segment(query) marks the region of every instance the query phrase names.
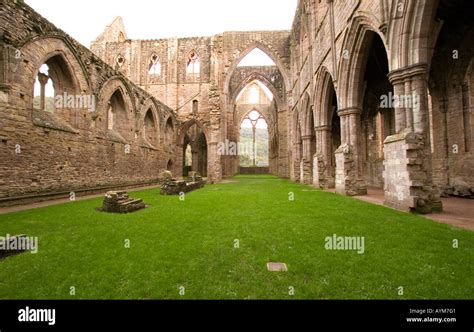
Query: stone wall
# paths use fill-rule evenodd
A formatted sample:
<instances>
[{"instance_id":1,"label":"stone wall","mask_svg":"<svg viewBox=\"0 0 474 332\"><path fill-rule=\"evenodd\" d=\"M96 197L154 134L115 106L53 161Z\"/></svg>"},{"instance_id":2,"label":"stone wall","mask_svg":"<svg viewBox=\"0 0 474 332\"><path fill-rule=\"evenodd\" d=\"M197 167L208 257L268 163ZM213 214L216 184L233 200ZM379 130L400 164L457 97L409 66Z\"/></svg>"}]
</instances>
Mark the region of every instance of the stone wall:
<instances>
[{"instance_id":1,"label":"stone wall","mask_svg":"<svg viewBox=\"0 0 474 332\"><path fill-rule=\"evenodd\" d=\"M336 158L338 193L350 195L364 192L363 186L384 187L386 203L399 209L426 212L439 210L440 187L457 185L472 187L473 175L472 132L473 128L472 101L472 66L474 51L471 41L473 36L472 17L465 13L474 11L473 2L461 0L454 4L444 0L434 1L429 0L381 1L360 0L354 1L320 1L300 0L291 33L290 87L289 92L291 109L289 128L290 147L295 147L290 162L292 179L307 183L312 169L313 183L318 186L329 187L324 181L325 175L319 169L330 169L334 151L331 145L331 134L336 133L330 115L336 111L340 119L341 146L349 147L353 157L349 164L340 152ZM398 144L397 135L407 131L417 137L423 147L418 151L416 165L406 161L406 145ZM391 95L402 98L406 97L417 98L418 103L409 105L394 104L382 110L379 97ZM326 105L332 103L328 79L336 89L337 107L334 111ZM418 187L397 185L398 175L417 182ZM306 156L309 147L315 144L319 158ZM383 69L378 75L374 63ZM358 190L353 190L353 183L358 183ZM385 60L389 67L383 70ZM353 179L348 182L348 173ZM309 124L312 118L314 128Z\"/></svg>"},{"instance_id":2,"label":"stone wall","mask_svg":"<svg viewBox=\"0 0 474 332\"><path fill-rule=\"evenodd\" d=\"M43 18L22 2L2 0L0 15L0 80L0 199L33 195L67 193L95 188L156 183L161 169L166 169L169 159L174 157L174 147L165 151L163 134L166 121L170 118L176 123L174 112L77 42ZM62 72L55 84L55 90L81 96L92 96L96 103L94 110L74 107L62 108L51 112L33 109L33 88L36 75L42 64L47 62L51 69ZM121 123L122 135L118 136L116 131L107 129L107 110L111 95L118 90L123 97L127 122ZM146 139L144 120L147 112L151 112L157 139L152 146ZM65 86L66 80L72 84Z\"/></svg>"},{"instance_id":3,"label":"stone wall","mask_svg":"<svg viewBox=\"0 0 474 332\"><path fill-rule=\"evenodd\" d=\"M161 169L169 169L179 176L183 171L183 154L189 129L197 127L204 136L206 146L196 155L205 156L197 165L207 165L207 174L211 182L238 173L238 157L219 155L218 145L228 140L235 142L242 115L251 106L237 104L236 96L252 81L258 80L274 94L275 98L263 108L270 126L270 173L326 188L336 187L339 193L349 195L364 194L369 186L384 188L386 203L399 209L428 212L439 209L439 188L446 186L474 186L473 130L473 54L472 0L460 0L453 4L446 0L331 0L325 1L299 0L292 31L226 32L209 37L129 40L121 18L115 19L93 43L90 51L40 16L21 1L0 0L0 171L1 197L72 191L93 186L149 183L156 180ZM33 88L40 66L45 63L51 67L56 93L95 96L97 104L93 111L64 106L52 113L33 108ZM269 67L238 67L239 62L254 48L262 49L276 64ZM409 105L398 104L382 107L379 100L388 95L417 98L417 103ZM188 61L199 59L199 69L194 74L187 71ZM150 65L159 63L159 73L150 73Z\"/></svg>"},{"instance_id":4,"label":"stone wall","mask_svg":"<svg viewBox=\"0 0 474 332\"><path fill-rule=\"evenodd\" d=\"M287 94L289 57L289 31L227 32L210 37L176 38L149 40L126 40L118 41L116 36L121 33L126 35L122 21L118 18L108 26L92 45L92 51L101 56L103 60L113 66L117 65L116 59L121 57L126 60L119 69L122 73L158 99L162 100L176 111L178 119L181 123L177 144L181 145L189 123L197 123L205 133L208 146L208 176L214 180L218 180L223 176L232 176L238 172L238 157L220 156L215 151L218 144L228 140L236 143L241 117L237 113L236 97L252 80L258 80L268 87L275 96L275 102L271 107L273 114L269 114L270 119L271 168L272 173L281 176L288 176L287 117ZM275 66L263 67L238 67L239 62L251 51L256 48L262 50L275 62ZM190 52L197 52L201 69L197 75L186 73ZM159 60L162 72L158 75L149 74L150 60L156 55ZM193 112L194 101L199 105L197 114ZM176 160L180 165L183 160Z\"/></svg>"}]
</instances>

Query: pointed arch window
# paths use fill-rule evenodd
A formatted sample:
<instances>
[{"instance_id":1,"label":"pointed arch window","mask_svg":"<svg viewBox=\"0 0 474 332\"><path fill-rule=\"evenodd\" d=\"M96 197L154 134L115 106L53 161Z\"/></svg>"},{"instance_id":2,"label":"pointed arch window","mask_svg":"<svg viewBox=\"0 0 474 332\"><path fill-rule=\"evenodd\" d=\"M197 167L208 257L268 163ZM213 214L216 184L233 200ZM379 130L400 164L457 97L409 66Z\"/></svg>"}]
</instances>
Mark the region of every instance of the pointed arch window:
<instances>
[{"instance_id":1,"label":"pointed arch window","mask_svg":"<svg viewBox=\"0 0 474 332\"><path fill-rule=\"evenodd\" d=\"M171 118L169 118L166 123L165 128L165 145L167 146L171 146L173 143L174 127Z\"/></svg>"},{"instance_id":2,"label":"pointed arch window","mask_svg":"<svg viewBox=\"0 0 474 332\"><path fill-rule=\"evenodd\" d=\"M120 33L119 31L118 41L121 43L125 42L126 40L125 34L121 31Z\"/></svg>"},{"instance_id":3,"label":"pointed arch window","mask_svg":"<svg viewBox=\"0 0 474 332\"><path fill-rule=\"evenodd\" d=\"M187 64L187 74L198 75L199 75L200 71L200 62L198 54L197 54L195 50L191 51L188 57Z\"/></svg>"},{"instance_id":4,"label":"pointed arch window","mask_svg":"<svg viewBox=\"0 0 474 332\"><path fill-rule=\"evenodd\" d=\"M153 110L149 109L146 114L144 121L144 133L146 141L153 146L155 146L157 141L157 133L154 115L153 114Z\"/></svg>"},{"instance_id":5,"label":"pointed arch window","mask_svg":"<svg viewBox=\"0 0 474 332\"><path fill-rule=\"evenodd\" d=\"M121 55L118 55L115 60L115 70L120 70L123 66L125 62L125 58Z\"/></svg>"},{"instance_id":6,"label":"pointed arch window","mask_svg":"<svg viewBox=\"0 0 474 332\"><path fill-rule=\"evenodd\" d=\"M45 63L39 69L37 77L35 81L34 90L34 108L37 109L52 112L54 111L54 100L55 94L54 83L49 73L51 68Z\"/></svg>"},{"instance_id":7,"label":"pointed arch window","mask_svg":"<svg viewBox=\"0 0 474 332\"><path fill-rule=\"evenodd\" d=\"M148 74L150 75L154 75L158 76L161 75L161 64L159 60L159 57L155 54L153 54L150 59L149 65L148 68L149 69Z\"/></svg>"}]
</instances>

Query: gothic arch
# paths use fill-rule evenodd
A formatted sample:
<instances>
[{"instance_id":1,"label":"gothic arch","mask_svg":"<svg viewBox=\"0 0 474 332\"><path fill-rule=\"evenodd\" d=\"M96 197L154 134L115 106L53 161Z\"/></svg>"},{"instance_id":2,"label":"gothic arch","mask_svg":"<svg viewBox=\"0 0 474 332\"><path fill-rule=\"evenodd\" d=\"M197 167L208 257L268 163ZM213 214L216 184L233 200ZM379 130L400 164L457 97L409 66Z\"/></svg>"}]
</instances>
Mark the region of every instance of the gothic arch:
<instances>
[{"instance_id":1,"label":"gothic arch","mask_svg":"<svg viewBox=\"0 0 474 332\"><path fill-rule=\"evenodd\" d=\"M125 103L127 107L127 111L133 115L135 111L135 100L133 96L132 92L129 86L121 76L116 76L111 78L106 82L102 86L98 95L98 116L106 114L108 103L112 95L118 90L122 93Z\"/></svg>"},{"instance_id":2,"label":"gothic arch","mask_svg":"<svg viewBox=\"0 0 474 332\"><path fill-rule=\"evenodd\" d=\"M316 79L314 99L315 125L318 126L329 126L331 122L332 114L331 110L328 108L331 89L330 90L331 84L336 94L336 98L339 99L337 93L336 86L335 88L333 77L330 72L326 67L322 67L318 73Z\"/></svg>"},{"instance_id":3,"label":"gothic arch","mask_svg":"<svg viewBox=\"0 0 474 332\"><path fill-rule=\"evenodd\" d=\"M237 67L241 60L245 58L251 51L257 48L264 52L268 56L269 56L276 65L280 71L284 80L285 90L290 84L288 73L285 66L284 66L280 56L270 47L265 45L261 42L257 41L253 41L247 45L239 51L238 56L236 56L230 60L229 68L227 71L225 80L224 85L224 93L229 94L230 81Z\"/></svg>"},{"instance_id":4,"label":"gothic arch","mask_svg":"<svg viewBox=\"0 0 474 332\"><path fill-rule=\"evenodd\" d=\"M234 104L240 92L248 86L251 82L256 81L260 82L270 90L274 97L277 104L278 109L282 109L283 105L282 102L281 97L275 87L266 76L262 74L257 72L253 72L242 80L236 88L235 91L231 91L232 95L231 96L231 100Z\"/></svg>"},{"instance_id":5,"label":"gothic arch","mask_svg":"<svg viewBox=\"0 0 474 332\"><path fill-rule=\"evenodd\" d=\"M159 112L157 107L153 99L150 96L145 102L137 115L138 115L136 127L137 134L142 129L147 112L151 110L153 114L154 121L157 128L160 128L161 125L160 120Z\"/></svg>"},{"instance_id":6,"label":"gothic arch","mask_svg":"<svg viewBox=\"0 0 474 332\"><path fill-rule=\"evenodd\" d=\"M124 106L124 110L120 110L125 112L119 121L126 121L126 123L117 122L121 130L122 137L127 141L131 141L132 140L137 129L136 126L135 114L136 110L135 105L135 101L127 84L125 84L121 76L110 78L103 86L99 93L96 118L98 119L98 126L100 130L105 131L109 130L109 116L108 112L112 98L118 92L123 100Z\"/></svg>"},{"instance_id":7,"label":"gothic arch","mask_svg":"<svg viewBox=\"0 0 474 332\"><path fill-rule=\"evenodd\" d=\"M293 132L295 133L293 136L293 144L301 143L302 136L301 127L301 117L299 107L297 107L294 109L293 116Z\"/></svg>"},{"instance_id":8,"label":"gothic arch","mask_svg":"<svg viewBox=\"0 0 474 332\"><path fill-rule=\"evenodd\" d=\"M22 62L22 66L19 66L20 70L19 81L18 83L22 86L28 99L26 101L29 106L33 101L33 87L39 70L41 66L54 57L58 57L62 59L64 64L64 70L69 75L73 85L73 90L67 92L72 92L76 94L86 93L91 94L91 84L86 70L83 64L72 50L74 49L65 38L54 37L50 36L43 36L30 41L21 47L20 52L21 59L26 60Z\"/></svg>"},{"instance_id":9,"label":"gothic arch","mask_svg":"<svg viewBox=\"0 0 474 332\"><path fill-rule=\"evenodd\" d=\"M310 128L311 126L311 120L310 122L311 113L313 112L313 108L311 102L311 98L308 92L305 92L303 99L302 107L300 112L301 112L301 124L302 136L311 135L311 131L315 129L314 128ZM313 120L314 118L314 113L313 115Z\"/></svg>"},{"instance_id":10,"label":"gothic arch","mask_svg":"<svg viewBox=\"0 0 474 332\"><path fill-rule=\"evenodd\" d=\"M377 19L358 12L358 15L352 20L351 24L346 33L343 44L340 56L338 86L339 87L340 109L353 108L360 108L362 104L363 94L363 71L368 59L368 48L376 34L380 37L385 47L386 54L388 60L387 44L384 36L376 27L382 25Z\"/></svg>"},{"instance_id":11,"label":"gothic arch","mask_svg":"<svg viewBox=\"0 0 474 332\"><path fill-rule=\"evenodd\" d=\"M165 149L170 148L170 145L173 145L176 141L175 142L176 136L176 128L177 126L176 119L171 115L164 120L162 128L163 136L162 140L161 140L164 145Z\"/></svg>"},{"instance_id":12,"label":"gothic arch","mask_svg":"<svg viewBox=\"0 0 474 332\"><path fill-rule=\"evenodd\" d=\"M136 132L137 134L141 132L142 135L146 135L146 118L151 111L152 120L154 124L155 131L156 137L153 142L147 142L150 143L155 147L159 145L161 135L160 124L160 119L158 110L152 98L149 98L144 104L142 108L138 114L139 117L136 126Z\"/></svg>"},{"instance_id":13,"label":"gothic arch","mask_svg":"<svg viewBox=\"0 0 474 332\"><path fill-rule=\"evenodd\" d=\"M391 71L420 63L429 63L431 59L439 31L436 27L435 18L436 12L439 4L439 0L407 0L405 3L404 12L399 14L400 8L398 2L393 2L391 10L391 17L398 17L392 21L388 33L388 40L390 40L390 48L391 52L390 63Z\"/></svg>"},{"instance_id":14,"label":"gothic arch","mask_svg":"<svg viewBox=\"0 0 474 332\"><path fill-rule=\"evenodd\" d=\"M197 125L202 131L204 134L207 141L209 136L206 127L199 121L195 119L192 119L182 125L178 135L177 145L180 146L183 144L186 135L188 131L193 125Z\"/></svg>"}]
</instances>

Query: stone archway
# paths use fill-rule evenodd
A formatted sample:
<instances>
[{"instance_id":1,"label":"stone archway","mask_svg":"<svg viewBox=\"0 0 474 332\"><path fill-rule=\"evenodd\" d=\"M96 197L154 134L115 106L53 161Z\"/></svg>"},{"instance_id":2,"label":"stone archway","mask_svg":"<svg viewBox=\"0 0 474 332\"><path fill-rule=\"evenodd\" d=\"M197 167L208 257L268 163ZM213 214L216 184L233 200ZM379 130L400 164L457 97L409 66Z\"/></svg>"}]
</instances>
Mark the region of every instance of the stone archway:
<instances>
[{"instance_id":1,"label":"stone archway","mask_svg":"<svg viewBox=\"0 0 474 332\"><path fill-rule=\"evenodd\" d=\"M197 172L202 176L207 178L208 174L208 142L205 131L201 124L196 121L192 120L182 126L179 138L178 146L181 151L181 158L182 162L181 173L182 176L187 176L190 171Z\"/></svg>"},{"instance_id":2,"label":"stone archway","mask_svg":"<svg viewBox=\"0 0 474 332\"><path fill-rule=\"evenodd\" d=\"M331 74L324 67L318 76L318 80L316 84L315 99L315 106L318 111L316 130L317 151L313 162L314 186L324 188L334 188L335 184L336 166L335 153L341 145L341 127L340 118L338 114L338 99Z\"/></svg>"}]
</instances>

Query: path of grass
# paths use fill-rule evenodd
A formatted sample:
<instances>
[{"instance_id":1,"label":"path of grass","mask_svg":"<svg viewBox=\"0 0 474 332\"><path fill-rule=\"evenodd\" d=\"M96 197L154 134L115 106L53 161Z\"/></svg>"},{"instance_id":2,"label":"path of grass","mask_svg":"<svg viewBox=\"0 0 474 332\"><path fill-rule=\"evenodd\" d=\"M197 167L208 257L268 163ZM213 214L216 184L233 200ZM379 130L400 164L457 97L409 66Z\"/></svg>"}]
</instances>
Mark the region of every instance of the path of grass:
<instances>
[{"instance_id":1,"label":"path of grass","mask_svg":"<svg viewBox=\"0 0 474 332\"><path fill-rule=\"evenodd\" d=\"M439 224L418 216L402 213L349 198L319 191L307 186L268 176L252 177L240 176L232 183L213 185L188 195L183 203L176 197L161 197L157 189L132 194L151 205L148 209L129 215L112 215L97 212L93 209L101 204L100 198L14 213L0 216L0 235L25 233L39 238L40 246L38 255L28 253L0 260L0 299L68 299L72 298L125 299L131 298L150 299L190 298L235 299L293 298L288 295L289 286L296 288L294 298L321 299L398 299L431 299L474 298L474 233ZM360 255L353 251L328 251L324 249L325 238L332 235L365 237L365 255ZM289 268L288 273L271 273L265 270L268 261L286 262ZM295 192L295 201L288 201L288 192ZM76 287L76 296L69 296L70 286ZM181 285L187 291L182 298L178 293ZM131 240L131 249L124 248L125 239ZM459 240L459 249L453 249L453 239ZM404 296L397 295L399 286L404 287ZM239 240L241 248L234 248L235 240Z\"/></svg>"}]
</instances>

